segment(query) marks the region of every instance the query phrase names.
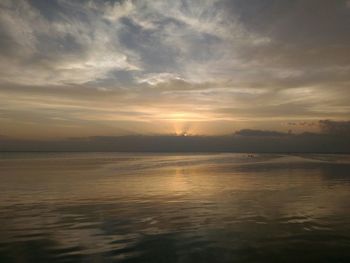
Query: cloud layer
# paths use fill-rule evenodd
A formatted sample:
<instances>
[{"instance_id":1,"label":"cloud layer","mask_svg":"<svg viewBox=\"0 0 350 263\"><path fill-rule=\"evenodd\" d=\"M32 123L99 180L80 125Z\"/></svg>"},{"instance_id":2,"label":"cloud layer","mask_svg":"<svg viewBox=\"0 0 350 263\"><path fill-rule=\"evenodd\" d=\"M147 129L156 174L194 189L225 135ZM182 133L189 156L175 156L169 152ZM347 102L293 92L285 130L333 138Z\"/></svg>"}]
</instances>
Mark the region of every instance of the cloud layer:
<instances>
[{"instance_id":1,"label":"cloud layer","mask_svg":"<svg viewBox=\"0 0 350 263\"><path fill-rule=\"evenodd\" d=\"M293 130L298 132L322 130L319 125L312 125L321 119L348 120L350 115L350 56L350 38L349 32L350 9L347 1L308 0L282 1L207 0L203 1L126 1L6 0L0 2L0 134L23 138L59 137L134 134L159 134L182 133L218 135L246 128L284 131Z\"/></svg>"}]
</instances>

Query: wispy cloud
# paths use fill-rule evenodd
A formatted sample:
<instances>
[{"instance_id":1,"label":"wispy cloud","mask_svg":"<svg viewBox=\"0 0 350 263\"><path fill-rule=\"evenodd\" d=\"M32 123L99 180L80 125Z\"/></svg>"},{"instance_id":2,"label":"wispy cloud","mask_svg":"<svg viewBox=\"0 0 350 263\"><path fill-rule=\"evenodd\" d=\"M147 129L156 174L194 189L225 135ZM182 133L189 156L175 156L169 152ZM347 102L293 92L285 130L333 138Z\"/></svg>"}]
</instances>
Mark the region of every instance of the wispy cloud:
<instances>
[{"instance_id":1,"label":"wispy cloud","mask_svg":"<svg viewBox=\"0 0 350 263\"><path fill-rule=\"evenodd\" d=\"M348 1L249 1L238 0L172 1L151 1L125 0L111 1L85 0L79 1L57 0L50 1L30 0L5 0L0 3L0 104L1 121L7 134L30 127L35 135L45 132L45 120L49 124L66 130L65 135L69 134L69 125L75 129L75 133L89 131L92 135L105 132L109 134L138 132L143 133L174 132L174 127L191 127L198 133L228 133L237 130L252 127L263 130L269 128L285 131L287 122L317 121L321 119L346 120L350 115L349 99L350 95L350 63L349 56L350 38L348 33L349 15ZM308 131L309 126L297 127Z\"/></svg>"}]
</instances>

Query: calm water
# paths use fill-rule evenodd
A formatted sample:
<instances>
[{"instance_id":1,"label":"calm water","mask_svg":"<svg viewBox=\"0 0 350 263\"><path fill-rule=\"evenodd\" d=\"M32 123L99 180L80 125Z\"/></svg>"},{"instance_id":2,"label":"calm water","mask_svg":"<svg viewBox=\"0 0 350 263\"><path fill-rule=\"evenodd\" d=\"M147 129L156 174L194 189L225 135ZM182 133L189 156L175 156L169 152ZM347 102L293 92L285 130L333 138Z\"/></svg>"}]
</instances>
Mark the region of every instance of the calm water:
<instances>
[{"instance_id":1,"label":"calm water","mask_svg":"<svg viewBox=\"0 0 350 263\"><path fill-rule=\"evenodd\" d=\"M244 154L195 154L121 154L111 153L9 154L1 153L0 158L0 262L319 262L350 262L350 155L255 155L251 157Z\"/></svg>"}]
</instances>

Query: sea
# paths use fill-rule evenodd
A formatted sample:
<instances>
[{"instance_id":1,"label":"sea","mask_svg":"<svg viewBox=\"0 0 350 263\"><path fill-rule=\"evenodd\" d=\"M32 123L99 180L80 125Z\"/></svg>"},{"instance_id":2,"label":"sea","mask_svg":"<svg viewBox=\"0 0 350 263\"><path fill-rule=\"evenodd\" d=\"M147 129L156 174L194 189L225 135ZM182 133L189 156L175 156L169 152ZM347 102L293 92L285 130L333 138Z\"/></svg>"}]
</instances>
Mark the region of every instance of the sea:
<instances>
[{"instance_id":1,"label":"sea","mask_svg":"<svg viewBox=\"0 0 350 263\"><path fill-rule=\"evenodd\" d=\"M220 154L200 153L47 153L4 153L0 154L0 262L46 262L217 262L318 262L350 262L350 155L224 153Z\"/></svg>"}]
</instances>

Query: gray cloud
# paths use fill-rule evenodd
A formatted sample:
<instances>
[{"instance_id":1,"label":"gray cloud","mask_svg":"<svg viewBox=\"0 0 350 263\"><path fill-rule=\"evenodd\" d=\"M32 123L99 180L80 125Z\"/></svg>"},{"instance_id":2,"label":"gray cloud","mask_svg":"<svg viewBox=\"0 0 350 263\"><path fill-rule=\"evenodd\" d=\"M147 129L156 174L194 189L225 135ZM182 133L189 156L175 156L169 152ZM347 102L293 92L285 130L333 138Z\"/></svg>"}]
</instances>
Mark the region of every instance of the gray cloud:
<instances>
[{"instance_id":1,"label":"gray cloud","mask_svg":"<svg viewBox=\"0 0 350 263\"><path fill-rule=\"evenodd\" d=\"M241 131L234 135L220 136L179 136L169 135L147 136L100 136L59 140L40 141L36 140L16 140L8 138L0 138L0 150L5 151L107 151L132 152L262 152L285 153L291 152L298 153L312 152L317 153L349 153L350 145L349 135L342 135L320 134L306 133L298 135L280 133L275 131L264 131L252 130L247 133L247 131Z\"/></svg>"},{"instance_id":2,"label":"gray cloud","mask_svg":"<svg viewBox=\"0 0 350 263\"><path fill-rule=\"evenodd\" d=\"M244 130L240 130L235 133L237 135L243 136L260 137L277 137L289 135L286 133L279 132L275 131L259 130L246 129L242 129Z\"/></svg>"},{"instance_id":3,"label":"gray cloud","mask_svg":"<svg viewBox=\"0 0 350 263\"><path fill-rule=\"evenodd\" d=\"M330 134L349 135L350 133L350 121L338 121L326 120L322 120L318 122L321 129L324 133Z\"/></svg>"},{"instance_id":4,"label":"gray cloud","mask_svg":"<svg viewBox=\"0 0 350 263\"><path fill-rule=\"evenodd\" d=\"M9 135L17 127L18 132L26 130L30 122L32 133L42 134L46 129L45 124L68 131L67 125L74 125L75 133L91 130L89 135L100 134L104 129L109 136L118 133L154 133L196 129L196 133L200 134L215 130L210 123L216 123L215 133L228 133L251 127L261 130L274 129L285 132L284 122L316 122L320 119L347 120L350 115L350 65L349 8L346 1L309 0L281 1L206 0L202 1L141 1L135 0L111 1L85 0L79 1L57 0L50 1L36 0L5 0L0 2L0 98L1 122ZM300 131L314 131L315 127L297 125Z\"/></svg>"}]
</instances>

